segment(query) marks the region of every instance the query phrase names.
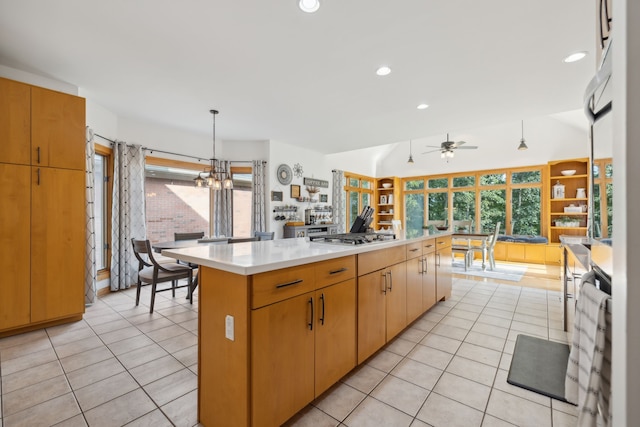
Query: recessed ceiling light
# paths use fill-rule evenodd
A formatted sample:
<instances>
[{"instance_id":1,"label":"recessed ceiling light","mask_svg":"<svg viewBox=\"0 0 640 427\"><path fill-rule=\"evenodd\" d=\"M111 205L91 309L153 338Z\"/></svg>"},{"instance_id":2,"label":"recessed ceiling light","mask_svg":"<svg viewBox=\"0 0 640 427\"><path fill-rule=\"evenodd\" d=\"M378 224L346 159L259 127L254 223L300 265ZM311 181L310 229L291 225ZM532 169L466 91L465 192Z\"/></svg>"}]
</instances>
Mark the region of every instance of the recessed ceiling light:
<instances>
[{"instance_id":1,"label":"recessed ceiling light","mask_svg":"<svg viewBox=\"0 0 640 427\"><path fill-rule=\"evenodd\" d=\"M391 73L391 68L387 66L382 66L377 69L376 74L380 76L385 76Z\"/></svg>"},{"instance_id":2,"label":"recessed ceiling light","mask_svg":"<svg viewBox=\"0 0 640 427\"><path fill-rule=\"evenodd\" d=\"M312 13L317 11L318 10L320 5L319 0L299 0L299 8L303 11L308 13Z\"/></svg>"},{"instance_id":3,"label":"recessed ceiling light","mask_svg":"<svg viewBox=\"0 0 640 427\"><path fill-rule=\"evenodd\" d=\"M417 106L417 109L422 110L426 109L430 106L427 104L422 103Z\"/></svg>"},{"instance_id":4,"label":"recessed ceiling light","mask_svg":"<svg viewBox=\"0 0 640 427\"><path fill-rule=\"evenodd\" d=\"M582 59L587 55L587 51L582 51L578 52L575 52L569 55L565 58L564 57L563 62L568 63L570 63L578 61Z\"/></svg>"}]
</instances>

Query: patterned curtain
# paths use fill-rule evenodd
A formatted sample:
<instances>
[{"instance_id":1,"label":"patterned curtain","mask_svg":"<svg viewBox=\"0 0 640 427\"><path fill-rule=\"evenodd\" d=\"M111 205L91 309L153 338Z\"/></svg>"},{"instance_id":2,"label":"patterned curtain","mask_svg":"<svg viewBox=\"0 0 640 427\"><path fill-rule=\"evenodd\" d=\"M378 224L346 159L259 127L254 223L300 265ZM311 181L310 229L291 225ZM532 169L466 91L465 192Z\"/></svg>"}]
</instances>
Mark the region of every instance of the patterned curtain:
<instances>
[{"instance_id":1,"label":"patterned curtain","mask_svg":"<svg viewBox=\"0 0 640 427\"><path fill-rule=\"evenodd\" d=\"M345 182L344 171L340 170L333 170L332 197L333 221L339 226L338 228L339 232L344 232L347 230L346 225L346 196L344 188L345 186Z\"/></svg>"},{"instance_id":2,"label":"patterned curtain","mask_svg":"<svg viewBox=\"0 0 640 427\"><path fill-rule=\"evenodd\" d=\"M266 179L266 171L265 162L260 160L254 160L252 174L253 172L252 187L252 211L251 215L252 223L252 234L257 231L259 232L266 231Z\"/></svg>"},{"instance_id":3,"label":"patterned curtain","mask_svg":"<svg viewBox=\"0 0 640 427\"><path fill-rule=\"evenodd\" d=\"M136 282L138 264L133 251L131 238L142 239L146 237L145 214L144 169L144 155L141 145L128 145L123 142L116 141L113 145L114 170L113 179L112 215L112 231L111 242L112 246L111 265L111 290L115 291L128 288Z\"/></svg>"},{"instance_id":4,"label":"patterned curtain","mask_svg":"<svg viewBox=\"0 0 640 427\"><path fill-rule=\"evenodd\" d=\"M232 201L232 190L226 189L219 190L212 190L213 194L213 228L215 237L220 237L222 236L231 237L233 233L232 218L233 218ZM229 161L220 160L216 160L215 163L216 170L230 170L231 164Z\"/></svg>"},{"instance_id":5,"label":"patterned curtain","mask_svg":"<svg viewBox=\"0 0 640 427\"><path fill-rule=\"evenodd\" d=\"M96 244L95 235L95 223L94 210L95 194L94 185L95 181L94 172L94 166L95 148L93 130L87 126L86 131L86 225L85 288L85 304L90 305L95 302L96 294L96 285L97 277L95 248Z\"/></svg>"}]
</instances>

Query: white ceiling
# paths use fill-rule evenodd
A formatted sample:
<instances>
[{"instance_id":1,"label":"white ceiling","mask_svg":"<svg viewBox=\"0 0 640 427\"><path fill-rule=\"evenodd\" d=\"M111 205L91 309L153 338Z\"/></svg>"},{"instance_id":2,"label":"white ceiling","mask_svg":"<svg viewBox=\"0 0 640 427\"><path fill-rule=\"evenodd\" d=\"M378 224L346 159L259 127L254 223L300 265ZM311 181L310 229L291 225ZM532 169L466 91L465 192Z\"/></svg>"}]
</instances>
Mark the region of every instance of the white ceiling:
<instances>
[{"instance_id":1,"label":"white ceiling","mask_svg":"<svg viewBox=\"0 0 640 427\"><path fill-rule=\"evenodd\" d=\"M583 92L596 67L595 1L573 0L444 0L323 0L319 12L309 15L297 9L297 0L0 0L0 64L78 85L94 101L121 117L159 123L202 134L211 133L211 108L218 108L217 137L224 140L272 140L331 153L419 138L450 133L455 140L457 130L547 115L581 108ZM590 51L586 59L569 65L561 61L569 53L582 50ZM390 76L377 77L375 69L382 64L392 67ZM423 101L431 106L424 111L415 109Z\"/></svg>"}]
</instances>

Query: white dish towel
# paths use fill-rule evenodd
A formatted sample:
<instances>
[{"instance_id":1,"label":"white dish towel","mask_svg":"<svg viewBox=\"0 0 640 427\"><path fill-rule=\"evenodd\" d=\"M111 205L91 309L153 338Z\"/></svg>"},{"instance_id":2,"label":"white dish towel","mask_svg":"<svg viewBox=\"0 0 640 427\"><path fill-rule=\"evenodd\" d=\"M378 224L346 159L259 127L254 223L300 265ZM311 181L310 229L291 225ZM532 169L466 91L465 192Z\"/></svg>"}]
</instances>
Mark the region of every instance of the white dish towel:
<instances>
[{"instance_id":1,"label":"white dish towel","mask_svg":"<svg viewBox=\"0 0 640 427\"><path fill-rule=\"evenodd\" d=\"M611 416L609 404L611 392L610 386L611 370L611 325L610 316L607 312L607 301L611 299L609 295L597 289L594 285L595 278L593 272L588 272L582 278L582 283L576 308L572 344L569 357L565 382L565 398L578 406L578 427L596 427L599 409L605 426L611 425Z\"/></svg>"}]
</instances>

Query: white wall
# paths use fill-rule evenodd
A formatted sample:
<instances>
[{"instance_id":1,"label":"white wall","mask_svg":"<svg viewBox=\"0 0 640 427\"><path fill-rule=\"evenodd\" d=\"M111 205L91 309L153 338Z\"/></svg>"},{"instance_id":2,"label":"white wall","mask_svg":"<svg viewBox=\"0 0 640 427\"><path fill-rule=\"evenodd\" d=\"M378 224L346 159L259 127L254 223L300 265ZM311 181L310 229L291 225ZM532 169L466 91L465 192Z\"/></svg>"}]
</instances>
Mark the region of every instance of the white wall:
<instances>
[{"instance_id":1,"label":"white wall","mask_svg":"<svg viewBox=\"0 0 640 427\"><path fill-rule=\"evenodd\" d=\"M290 205L298 206L298 216L304 221L304 211L310 203L302 203L290 198L290 184L301 185L301 196L309 197L302 180L306 177L329 181L329 188L321 188L320 194L328 194L328 204L331 205L332 166L328 165L325 156L318 152L270 140L269 147L269 159L267 177L268 186L267 191L269 201L267 210L270 220L268 224L268 231L275 231L275 238L283 238L283 226L286 221L274 221L273 206ZM276 175L278 165L286 164L293 169L296 162L303 167L303 176L299 178L294 175L292 182L288 185L283 185L278 182ZM281 191L283 195L283 202L270 202L271 191Z\"/></svg>"},{"instance_id":2,"label":"white wall","mask_svg":"<svg viewBox=\"0 0 640 427\"><path fill-rule=\"evenodd\" d=\"M524 120L524 136L529 149L525 151L517 150L522 133L520 122L515 122L452 133L449 139L455 141L465 140L467 145L479 146L474 150L456 150L454 158L448 161L441 159L439 151L423 154L425 151L438 150L427 146L439 147L441 142L446 139L446 135L412 140L413 165L407 163L410 149L408 141L396 144L380 164L377 170L377 176L397 176L401 177L436 174L499 168L507 168L545 164L549 161L571 158L589 157L588 134L586 128L586 117L582 129L551 116Z\"/></svg>"},{"instance_id":3,"label":"white wall","mask_svg":"<svg viewBox=\"0 0 640 427\"><path fill-rule=\"evenodd\" d=\"M78 95L78 87L71 84L48 77L42 76L5 66L0 64L0 76L9 79L49 89L74 95Z\"/></svg>"}]
</instances>

